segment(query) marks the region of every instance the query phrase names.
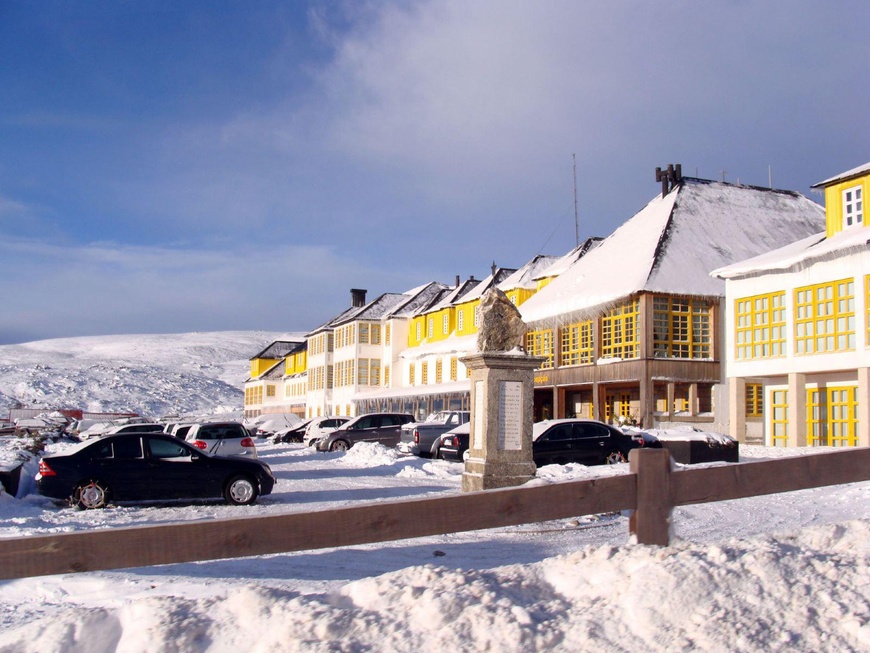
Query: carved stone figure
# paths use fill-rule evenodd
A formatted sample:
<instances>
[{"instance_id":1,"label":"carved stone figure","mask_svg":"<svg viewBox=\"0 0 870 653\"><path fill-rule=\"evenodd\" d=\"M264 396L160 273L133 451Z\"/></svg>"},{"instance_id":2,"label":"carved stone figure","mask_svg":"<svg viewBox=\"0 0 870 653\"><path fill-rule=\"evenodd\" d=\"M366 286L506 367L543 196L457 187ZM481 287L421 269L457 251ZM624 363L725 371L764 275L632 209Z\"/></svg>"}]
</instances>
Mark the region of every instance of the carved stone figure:
<instances>
[{"instance_id":1,"label":"carved stone figure","mask_svg":"<svg viewBox=\"0 0 870 653\"><path fill-rule=\"evenodd\" d=\"M477 342L478 352L503 352L510 351L518 347L522 349L526 327L517 308L502 291L497 288L491 288L483 294L480 305L480 323Z\"/></svg>"}]
</instances>

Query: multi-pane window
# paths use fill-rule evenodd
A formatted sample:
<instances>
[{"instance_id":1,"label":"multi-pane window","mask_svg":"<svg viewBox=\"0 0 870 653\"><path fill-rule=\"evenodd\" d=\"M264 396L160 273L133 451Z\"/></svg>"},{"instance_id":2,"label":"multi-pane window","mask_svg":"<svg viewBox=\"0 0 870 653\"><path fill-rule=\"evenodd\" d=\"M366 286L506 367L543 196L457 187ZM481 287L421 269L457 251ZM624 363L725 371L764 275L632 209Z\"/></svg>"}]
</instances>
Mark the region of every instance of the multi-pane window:
<instances>
[{"instance_id":1,"label":"multi-pane window","mask_svg":"<svg viewBox=\"0 0 870 653\"><path fill-rule=\"evenodd\" d=\"M847 188L842 191L843 215L843 227L846 228L857 225L863 224L863 187L859 185L853 187Z\"/></svg>"},{"instance_id":2,"label":"multi-pane window","mask_svg":"<svg viewBox=\"0 0 870 653\"><path fill-rule=\"evenodd\" d=\"M621 418L631 419L631 393L621 393L619 400L619 414Z\"/></svg>"},{"instance_id":3,"label":"multi-pane window","mask_svg":"<svg viewBox=\"0 0 870 653\"><path fill-rule=\"evenodd\" d=\"M434 318L429 317L427 321L427 338L432 338L434 334Z\"/></svg>"},{"instance_id":4,"label":"multi-pane window","mask_svg":"<svg viewBox=\"0 0 870 653\"><path fill-rule=\"evenodd\" d=\"M788 442L788 419L787 415L788 403L788 390L772 390L770 397L770 404L771 426L770 432L771 438L771 445L783 447L787 446Z\"/></svg>"},{"instance_id":5,"label":"multi-pane window","mask_svg":"<svg viewBox=\"0 0 870 653\"><path fill-rule=\"evenodd\" d=\"M457 311L457 331L462 332L464 325L464 310L460 308Z\"/></svg>"},{"instance_id":6,"label":"multi-pane window","mask_svg":"<svg viewBox=\"0 0 870 653\"><path fill-rule=\"evenodd\" d=\"M807 430L810 446L857 446L857 386L846 387L830 387L815 389L811 388L807 390Z\"/></svg>"},{"instance_id":7,"label":"multi-pane window","mask_svg":"<svg viewBox=\"0 0 870 653\"><path fill-rule=\"evenodd\" d=\"M358 340L360 344L368 344L370 336L370 325L365 323L358 324L359 336Z\"/></svg>"},{"instance_id":8,"label":"multi-pane window","mask_svg":"<svg viewBox=\"0 0 870 653\"><path fill-rule=\"evenodd\" d=\"M384 338L384 344L386 345L390 345L391 343L391 324L387 324L384 328L385 329Z\"/></svg>"},{"instance_id":9,"label":"multi-pane window","mask_svg":"<svg viewBox=\"0 0 870 653\"><path fill-rule=\"evenodd\" d=\"M369 385L369 370L370 360L365 358L358 359L357 378L357 383L360 385Z\"/></svg>"},{"instance_id":10,"label":"multi-pane window","mask_svg":"<svg viewBox=\"0 0 870 653\"><path fill-rule=\"evenodd\" d=\"M763 414L763 385L759 383L747 383L745 387L745 417L761 417Z\"/></svg>"},{"instance_id":11,"label":"multi-pane window","mask_svg":"<svg viewBox=\"0 0 870 653\"><path fill-rule=\"evenodd\" d=\"M384 375L383 373L384 380L384 387L390 387L390 379L391 365L384 365Z\"/></svg>"},{"instance_id":12,"label":"multi-pane window","mask_svg":"<svg viewBox=\"0 0 870 653\"><path fill-rule=\"evenodd\" d=\"M269 397L275 397L276 395L276 386L273 384L268 384L266 387L266 396Z\"/></svg>"},{"instance_id":13,"label":"multi-pane window","mask_svg":"<svg viewBox=\"0 0 870 653\"><path fill-rule=\"evenodd\" d=\"M806 354L837 351L854 350L856 341L855 324L854 280L849 279L803 287L795 289L795 354Z\"/></svg>"},{"instance_id":14,"label":"multi-pane window","mask_svg":"<svg viewBox=\"0 0 870 653\"><path fill-rule=\"evenodd\" d=\"M559 362L560 366L588 364L593 362L594 351L593 344L594 322L590 320L576 323L561 329L561 346Z\"/></svg>"},{"instance_id":15,"label":"multi-pane window","mask_svg":"<svg viewBox=\"0 0 870 653\"><path fill-rule=\"evenodd\" d=\"M710 329L710 319L711 307L710 302L698 299L691 299L662 296L656 296L653 300L653 334L654 356L666 358L709 358L711 334Z\"/></svg>"},{"instance_id":16,"label":"multi-pane window","mask_svg":"<svg viewBox=\"0 0 870 653\"><path fill-rule=\"evenodd\" d=\"M428 361L421 362L421 384L423 385L428 384Z\"/></svg>"},{"instance_id":17,"label":"multi-pane window","mask_svg":"<svg viewBox=\"0 0 870 653\"><path fill-rule=\"evenodd\" d=\"M381 326L373 324L371 327L370 338L370 342L372 345L376 345L380 344L381 340Z\"/></svg>"},{"instance_id":18,"label":"multi-pane window","mask_svg":"<svg viewBox=\"0 0 870 653\"><path fill-rule=\"evenodd\" d=\"M639 315L639 301L635 299L610 310L601 320L601 358L637 358L639 354L639 331L638 327Z\"/></svg>"},{"instance_id":19,"label":"multi-pane window","mask_svg":"<svg viewBox=\"0 0 870 653\"><path fill-rule=\"evenodd\" d=\"M381 363L380 359L370 359L370 369L369 382L371 386L376 386L380 385L380 373Z\"/></svg>"},{"instance_id":20,"label":"multi-pane window","mask_svg":"<svg viewBox=\"0 0 870 653\"><path fill-rule=\"evenodd\" d=\"M438 384L442 383L443 379L443 364L442 359L436 359L435 368L435 383Z\"/></svg>"},{"instance_id":21,"label":"multi-pane window","mask_svg":"<svg viewBox=\"0 0 870 653\"><path fill-rule=\"evenodd\" d=\"M444 313L442 320L442 331L443 335L447 335L449 332L449 313Z\"/></svg>"},{"instance_id":22,"label":"multi-pane window","mask_svg":"<svg viewBox=\"0 0 870 653\"><path fill-rule=\"evenodd\" d=\"M455 382L458 378L458 362L457 358L453 357L450 361L450 379Z\"/></svg>"},{"instance_id":23,"label":"multi-pane window","mask_svg":"<svg viewBox=\"0 0 870 653\"><path fill-rule=\"evenodd\" d=\"M527 332L526 337L526 350L531 356L542 357L545 359L540 365L540 369L549 369L553 367L554 361L554 353L553 330L548 328L547 330Z\"/></svg>"},{"instance_id":24,"label":"multi-pane window","mask_svg":"<svg viewBox=\"0 0 870 653\"><path fill-rule=\"evenodd\" d=\"M735 303L735 311L736 321L735 325L736 359L780 357L785 355L786 338L785 295L784 291L738 299Z\"/></svg>"},{"instance_id":25,"label":"multi-pane window","mask_svg":"<svg viewBox=\"0 0 870 653\"><path fill-rule=\"evenodd\" d=\"M412 363L409 366L409 385L413 386L414 384L415 386L415 365L416 364Z\"/></svg>"}]
</instances>

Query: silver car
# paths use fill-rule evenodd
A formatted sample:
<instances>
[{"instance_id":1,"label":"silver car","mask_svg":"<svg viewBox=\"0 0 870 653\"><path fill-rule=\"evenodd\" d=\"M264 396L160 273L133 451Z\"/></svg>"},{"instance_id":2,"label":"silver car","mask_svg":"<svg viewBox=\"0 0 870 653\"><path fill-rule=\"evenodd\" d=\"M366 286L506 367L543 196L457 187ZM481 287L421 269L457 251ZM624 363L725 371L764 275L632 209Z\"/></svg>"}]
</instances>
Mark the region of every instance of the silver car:
<instances>
[{"instance_id":1,"label":"silver car","mask_svg":"<svg viewBox=\"0 0 870 653\"><path fill-rule=\"evenodd\" d=\"M237 422L207 422L195 424L189 428L185 440L198 448L211 454L221 456L241 456L257 458L257 452L254 440L244 426Z\"/></svg>"}]
</instances>

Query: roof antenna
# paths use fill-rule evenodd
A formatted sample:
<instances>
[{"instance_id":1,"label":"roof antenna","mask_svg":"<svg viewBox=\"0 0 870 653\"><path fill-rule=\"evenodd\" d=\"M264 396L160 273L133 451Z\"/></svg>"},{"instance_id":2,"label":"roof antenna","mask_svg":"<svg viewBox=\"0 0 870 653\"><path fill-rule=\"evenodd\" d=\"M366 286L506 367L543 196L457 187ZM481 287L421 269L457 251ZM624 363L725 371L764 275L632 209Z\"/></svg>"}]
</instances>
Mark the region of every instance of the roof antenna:
<instances>
[{"instance_id":1,"label":"roof antenna","mask_svg":"<svg viewBox=\"0 0 870 653\"><path fill-rule=\"evenodd\" d=\"M769 163L768 170L769 184L769 188L773 189L772 178L772 169L770 164Z\"/></svg>"},{"instance_id":2,"label":"roof antenna","mask_svg":"<svg viewBox=\"0 0 870 653\"><path fill-rule=\"evenodd\" d=\"M579 232L578 209L577 191L576 172L576 154L572 154L573 161L574 193L574 207L575 229L575 246L579 246Z\"/></svg>"}]
</instances>

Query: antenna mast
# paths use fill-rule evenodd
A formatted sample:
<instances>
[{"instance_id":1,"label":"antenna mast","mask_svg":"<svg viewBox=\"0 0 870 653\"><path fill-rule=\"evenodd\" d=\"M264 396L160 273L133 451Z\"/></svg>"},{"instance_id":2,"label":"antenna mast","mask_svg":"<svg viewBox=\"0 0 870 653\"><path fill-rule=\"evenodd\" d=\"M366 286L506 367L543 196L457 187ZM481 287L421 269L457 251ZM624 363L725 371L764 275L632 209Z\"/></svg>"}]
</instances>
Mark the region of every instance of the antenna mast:
<instances>
[{"instance_id":1,"label":"antenna mast","mask_svg":"<svg viewBox=\"0 0 870 653\"><path fill-rule=\"evenodd\" d=\"M575 245L579 247L579 231L578 208L577 194L576 171L576 154L572 154L573 161L574 197L574 206L575 228Z\"/></svg>"}]
</instances>

